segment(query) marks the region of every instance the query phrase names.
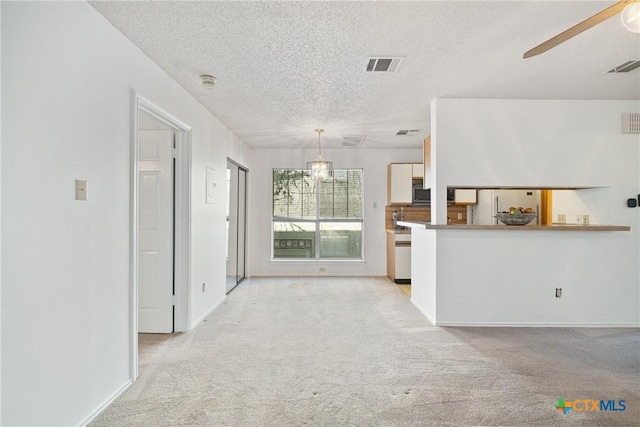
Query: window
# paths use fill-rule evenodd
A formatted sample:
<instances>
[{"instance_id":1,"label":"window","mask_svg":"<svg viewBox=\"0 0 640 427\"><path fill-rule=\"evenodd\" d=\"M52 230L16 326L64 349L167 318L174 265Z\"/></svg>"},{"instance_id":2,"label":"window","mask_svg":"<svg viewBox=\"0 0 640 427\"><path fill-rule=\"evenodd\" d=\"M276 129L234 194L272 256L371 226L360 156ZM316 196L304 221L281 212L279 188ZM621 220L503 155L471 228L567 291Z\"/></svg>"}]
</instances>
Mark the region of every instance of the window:
<instances>
[{"instance_id":1,"label":"window","mask_svg":"<svg viewBox=\"0 0 640 427\"><path fill-rule=\"evenodd\" d=\"M274 169L272 177L273 189L273 209L272 213L273 231L273 259L362 259L363 207L362 203L363 187L363 169L335 169L332 178L322 181L316 181L308 175L307 171L299 169Z\"/></svg>"}]
</instances>

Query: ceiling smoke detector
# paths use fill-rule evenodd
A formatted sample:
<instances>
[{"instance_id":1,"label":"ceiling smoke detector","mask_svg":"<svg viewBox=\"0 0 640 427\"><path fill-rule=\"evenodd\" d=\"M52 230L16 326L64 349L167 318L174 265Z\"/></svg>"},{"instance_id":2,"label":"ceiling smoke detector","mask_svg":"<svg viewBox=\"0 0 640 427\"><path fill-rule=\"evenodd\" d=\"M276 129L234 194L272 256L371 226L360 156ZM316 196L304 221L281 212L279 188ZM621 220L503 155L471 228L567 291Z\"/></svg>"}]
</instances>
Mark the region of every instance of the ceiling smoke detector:
<instances>
[{"instance_id":1,"label":"ceiling smoke detector","mask_svg":"<svg viewBox=\"0 0 640 427\"><path fill-rule=\"evenodd\" d=\"M200 76L202 85L205 89L209 90L213 90L215 86L216 82L216 78L210 75L202 75Z\"/></svg>"}]
</instances>

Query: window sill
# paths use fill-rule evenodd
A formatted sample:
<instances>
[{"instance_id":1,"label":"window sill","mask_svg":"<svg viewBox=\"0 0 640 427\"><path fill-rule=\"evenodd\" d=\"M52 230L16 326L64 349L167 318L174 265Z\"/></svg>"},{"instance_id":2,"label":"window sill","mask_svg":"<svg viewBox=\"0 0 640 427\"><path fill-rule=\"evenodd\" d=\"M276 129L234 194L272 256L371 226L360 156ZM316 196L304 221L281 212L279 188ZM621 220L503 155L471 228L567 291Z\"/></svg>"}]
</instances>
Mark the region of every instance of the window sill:
<instances>
[{"instance_id":1,"label":"window sill","mask_svg":"<svg viewBox=\"0 0 640 427\"><path fill-rule=\"evenodd\" d=\"M321 264L336 263L340 264L345 263L359 263L364 264L367 262L363 259L276 259L272 258L269 262L279 264L283 263L306 264Z\"/></svg>"}]
</instances>

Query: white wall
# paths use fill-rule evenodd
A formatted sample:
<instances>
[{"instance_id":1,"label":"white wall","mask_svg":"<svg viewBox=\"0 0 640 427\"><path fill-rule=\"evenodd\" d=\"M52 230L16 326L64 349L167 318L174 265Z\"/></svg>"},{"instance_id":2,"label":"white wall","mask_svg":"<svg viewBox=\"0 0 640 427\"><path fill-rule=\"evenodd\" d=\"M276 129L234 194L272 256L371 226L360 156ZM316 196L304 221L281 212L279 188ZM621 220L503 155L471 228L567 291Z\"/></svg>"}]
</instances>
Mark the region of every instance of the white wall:
<instances>
[{"instance_id":1,"label":"white wall","mask_svg":"<svg viewBox=\"0 0 640 427\"><path fill-rule=\"evenodd\" d=\"M85 2L2 2L2 110L3 114L2 145L2 425L75 425L81 423L129 381L130 229L130 197L132 89L137 91L192 126L191 203L191 321L198 319L225 297L225 247L218 243L225 239L225 185L218 186L218 204L205 204L205 166L216 168L222 184L228 152L240 158L250 152L217 120ZM74 179L88 180L88 202L74 201ZM202 282L207 282L207 293L199 290Z\"/></svg>"},{"instance_id":2,"label":"white wall","mask_svg":"<svg viewBox=\"0 0 640 427\"><path fill-rule=\"evenodd\" d=\"M251 189L251 205L249 219L251 234L248 271L250 276L277 275L285 276L294 275L326 276L345 275L386 275L386 240L384 218L384 208L386 204L387 172L387 164L393 162L422 162L422 149L383 150L379 149L323 149L323 156L333 162L335 168L364 168L364 242L365 262L347 261L271 261L272 168L298 168L305 167L307 162L317 156L317 151L311 147L309 149L288 150L276 149L255 149L251 154L260 162L254 162L249 178ZM319 268L326 268L322 273Z\"/></svg>"},{"instance_id":3,"label":"white wall","mask_svg":"<svg viewBox=\"0 0 640 427\"><path fill-rule=\"evenodd\" d=\"M432 203L432 222L446 223L446 207L437 201L444 200L445 187L470 185L478 187L504 186L561 187L611 186L612 223L625 223L637 217L637 212L626 208L626 199L637 193L637 170L638 134L621 134L621 113L640 111L640 101L579 101L468 99L437 99L432 102L432 154L437 170L433 177L436 194Z\"/></svg>"},{"instance_id":4,"label":"white wall","mask_svg":"<svg viewBox=\"0 0 640 427\"><path fill-rule=\"evenodd\" d=\"M595 197L608 208L596 210L609 224L631 226L630 232L613 232L457 231L439 230L426 236L434 236L436 248L435 257L428 246L418 252L413 244L413 253L424 258L427 268L436 269L437 324L551 324L638 325L640 321L640 276L638 270L640 252L639 209L626 208L626 199L638 194L640 137L636 134L621 134L621 113L640 111L640 101L553 101L440 99L434 102L432 110L432 158L437 167L433 179L438 199L443 200L446 185L486 187L507 186L540 187L607 187L607 191L593 190L585 192L584 207L593 206ZM432 206L439 214L439 224L446 215L443 205ZM555 287L566 289L561 300L554 297ZM424 312L432 301L415 300ZM431 286L417 283L414 276L413 286Z\"/></svg>"},{"instance_id":5,"label":"white wall","mask_svg":"<svg viewBox=\"0 0 640 427\"><path fill-rule=\"evenodd\" d=\"M610 224L610 219L611 207L614 203L610 195L610 188L592 188L588 189L568 190L552 190L552 217L554 222L558 222L558 215L565 215L567 224L580 224L584 214L589 215L589 224Z\"/></svg>"}]
</instances>

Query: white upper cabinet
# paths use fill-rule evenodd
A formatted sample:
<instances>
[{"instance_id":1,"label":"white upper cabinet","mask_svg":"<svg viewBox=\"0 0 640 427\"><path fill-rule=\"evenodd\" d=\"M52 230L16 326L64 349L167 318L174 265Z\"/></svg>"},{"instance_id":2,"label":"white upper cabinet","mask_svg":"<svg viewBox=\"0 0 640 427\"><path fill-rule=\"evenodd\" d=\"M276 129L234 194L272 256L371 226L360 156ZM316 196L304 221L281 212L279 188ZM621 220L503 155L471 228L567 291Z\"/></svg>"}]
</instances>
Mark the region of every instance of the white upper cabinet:
<instances>
[{"instance_id":1,"label":"white upper cabinet","mask_svg":"<svg viewBox=\"0 0 640 427\"><path fill-rule=\"evenodd\" d=\"M420 178L420 179L424 178L424 164L422 163L414 163L412 164L413 168L413 178Z\"/></svg>"},{"instance_id":2,"label":"white upper cabinet","mask_svg":"<svg viewBox=\"0 0 640 427\"><path fill-rule=\"evenodd\" d=\"M412 204L412 190L413 168L413 164L409 163L392 163L388 165L387 196L387 200L388 204Z\"/></svg>"}]
</instances>

